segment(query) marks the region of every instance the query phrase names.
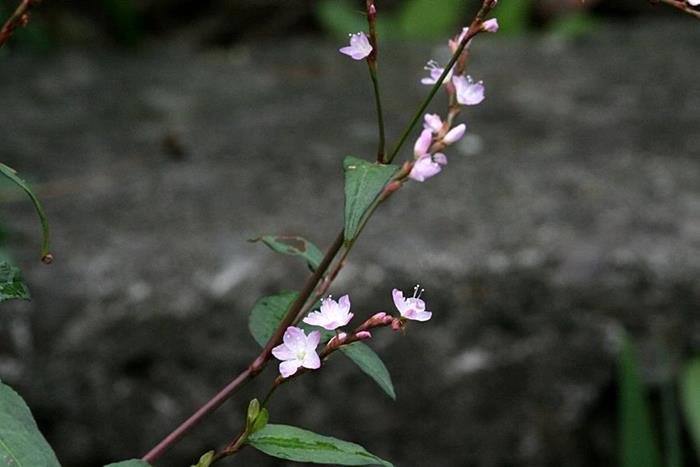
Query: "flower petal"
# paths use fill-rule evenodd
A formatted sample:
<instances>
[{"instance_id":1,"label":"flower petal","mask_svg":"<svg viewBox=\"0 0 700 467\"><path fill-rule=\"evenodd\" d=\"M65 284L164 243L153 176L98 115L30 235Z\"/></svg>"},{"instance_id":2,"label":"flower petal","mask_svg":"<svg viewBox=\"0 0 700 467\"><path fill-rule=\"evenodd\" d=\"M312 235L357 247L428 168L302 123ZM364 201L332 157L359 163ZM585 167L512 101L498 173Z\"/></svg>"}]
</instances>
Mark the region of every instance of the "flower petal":
<instances>
[{"instance_id":1,"label":"flower petal","mask_svg":"<svg viewBox=\"0 0 700 467\"><path fill-rule=\"evenodd\" d=\"M393 300L395 305L399 312L403 312L401 311L404 310L406 305L403 293L402 291L397 289L393 289L392 294Z\"/></svg>"},{"instance_id":2,"label":"flower petal","mask_svg":"<svg viewBox=\"0 0 700 467\"><path fill-rule=\"evenodd\" d=\"M320 341L321 336L319 331L311 331L306 339L305 344L305 349L307 353L312 351L314 352Z\"/></svg>"},{"instance_id":3,"label":"flower petal","mask_svg":"<svg viewBox=\"0 0 700 467\"><path fill-rule=\"evenodd\" d=\"M282 361L287 360L296 359L296 353L291 350L287 345L283 343L273 348L271 352L274 357Z\"/></svg>"},{"instance_id":4,"label":"flower petal","mask_svg":"<svg viewBox=\"0 0 700 467\"><path fill-rule=\"evenodd\" d=\"M307 353L302 363L302 366L309 369L316 369L320 368L321 364L319 355L315 351Z\"/></svg>"},{"instance_id":5,"label":"flower petal","mask_svg":"<svg viewBox=\"0 0 700 467\"><path fill-rule=\"evenodd\" d=\"M289 326L286 330L283 337L283 342L289 347L290 351L297 352L305 348L306 341L306 337L303 330L293 326Z\"/></svg>"},{"instance_id":6,"label":"flower petal","mask_svg":"<svg viewBox=\"0 0 700 467\"><path fill-rule=\"evenodd\" d=\"M280 363L279 368L280 373L283 378L286 378L295 374L300 366L302 366L302 362L296 360L290 360Z\"/></svg>"}]
</instances>

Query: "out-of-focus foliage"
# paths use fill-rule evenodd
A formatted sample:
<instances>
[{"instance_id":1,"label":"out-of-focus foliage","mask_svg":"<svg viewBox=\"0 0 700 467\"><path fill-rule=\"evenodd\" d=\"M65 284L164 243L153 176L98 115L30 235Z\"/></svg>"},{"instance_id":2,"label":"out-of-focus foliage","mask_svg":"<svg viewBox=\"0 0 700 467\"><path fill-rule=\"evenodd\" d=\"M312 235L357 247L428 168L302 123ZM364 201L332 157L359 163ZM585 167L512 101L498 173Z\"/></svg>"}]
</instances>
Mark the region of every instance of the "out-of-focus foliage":
<instances>
[{"instance_id":1,"label":"out-of-focus foliage","mask_svg":"<svg viewBox=\"0 0 700 467\"><path fill-rule=\"evenodd\" d=\"M700 357L696 357L688 363L681 376L680 383L682 408L692 439L695 445L696 454L700 462Z\"/></svg>"}]
</instances>

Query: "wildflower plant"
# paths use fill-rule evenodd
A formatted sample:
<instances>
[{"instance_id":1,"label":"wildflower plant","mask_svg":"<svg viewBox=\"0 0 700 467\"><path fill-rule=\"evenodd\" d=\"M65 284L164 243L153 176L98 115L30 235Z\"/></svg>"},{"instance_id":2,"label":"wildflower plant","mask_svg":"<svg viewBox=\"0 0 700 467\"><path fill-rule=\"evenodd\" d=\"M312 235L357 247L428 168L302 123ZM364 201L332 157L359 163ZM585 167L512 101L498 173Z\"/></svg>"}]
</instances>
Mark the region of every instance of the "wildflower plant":
<instances>
[{"instance_id":1,"label":"wildflower plant","mask_svg":"<svg viewBox=\"0 0 700 467\"><path fill-rule=\"evenodd\" d=\"M328 293L367 223L381 205L408 183L427 181L447 169L449 148L464 136L468 126L458 119L464 107L481 104L486 98L485 85L466 74L472 40L481 33L496 33L499 27L497 19L489 17L498 0L484 0L470 24L448 41L452 57L444 67L432 59L427 62L428 77L415 78L431 89L392 146L387 148L378 71L379 46L376 31L377 9L373 0L365 0L368 32L350 33L348 45L339 49L340 53L367 64L373 90L378 132L376 156L373 161L349 156L343 161L344 179L344 224L334 241L324 253L311 242L301 237L266 235L253 240L262 242L276 252L300 257L308 264L311 274L299 292L287 292L261 298L254 306L249 319L250 332L262 349L246 368L193 414L142 457L111 465L125 467L147 466L154 463L206 417L224 403L246 382L260 375L270 366L278 370L265 396L250 401L239 431L221 448L209 451L200 457L195 467L207 467L250 446L272 456L293 461L345 465L393 465L359 445L314 433L298 427L270 423L269 401L279 388L310 372L318 372L334 362L332 355L341 351L380 386L392 399L396 396L389 370L366 342L383 328L393 331L403 331L430 320L433 314L423 299L423 289L416 285L410 298L396 288L386 294L386 301L395 305L390 311L375 311L367 304L355 304L352 313L350 294L344 294L336 301ZM57 459L39 432L26 405L12 389L0 382L0 459L11 465L59 466ZM48 224L41 205L24 181L10 167L0 164L0 173L24 189L33 201L44 229L43 260L50 263L52 257L48 249ZM0 300L25 297L26 291L17 270L0 265ZM0 45L29 20L29 11L39 0L24 0L0 31ZM697 0L659 0L699 17ZM440 90L446 94L447 106L444 114L424 112ZM412 154L401 164L394 163L411 136L416 136Z\"/></svg>"}]
</instances>

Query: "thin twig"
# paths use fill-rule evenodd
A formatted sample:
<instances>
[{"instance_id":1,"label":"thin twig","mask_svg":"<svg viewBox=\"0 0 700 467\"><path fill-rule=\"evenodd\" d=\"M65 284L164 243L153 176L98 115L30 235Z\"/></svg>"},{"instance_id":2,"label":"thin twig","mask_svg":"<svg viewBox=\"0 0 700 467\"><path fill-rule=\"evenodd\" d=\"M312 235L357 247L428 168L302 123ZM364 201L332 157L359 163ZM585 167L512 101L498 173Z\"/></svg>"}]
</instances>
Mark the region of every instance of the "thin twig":
<instances>
[{"instance_id":1,"label":"thin twig","mask_svg":"<svg viewBox=\"0 0 700 467\"><path fill-rule=\"evenodd\" d=\"M695 9L689 4L683 0L650 0L650 3L656 4L659 3L664 3L674 7L700 20L700 10Z\"/></svg>"},{"instance_id":2,"label":"thin twig","mask_svg":"<svg viewBox=\"0 0 700 467\"><path fill-rule=\"evenodd\" d=\"M20 4L9 19L4 24L0 32L0 48L4 45L11 36L16 28L26 26L29 20L30 9L40 3L41 0L22 0Z\"/></svg>"}]
</instances>

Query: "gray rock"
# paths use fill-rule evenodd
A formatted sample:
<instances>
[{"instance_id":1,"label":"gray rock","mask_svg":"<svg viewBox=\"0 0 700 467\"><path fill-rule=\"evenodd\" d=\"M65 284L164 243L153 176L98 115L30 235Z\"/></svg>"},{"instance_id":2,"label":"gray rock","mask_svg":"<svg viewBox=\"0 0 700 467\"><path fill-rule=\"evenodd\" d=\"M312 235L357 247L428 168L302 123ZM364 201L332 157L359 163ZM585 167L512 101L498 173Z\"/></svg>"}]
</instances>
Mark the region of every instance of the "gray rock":
<instances>
[{"instance_id":1,"label":"gray rock","mask_svg":"<svg viewBox=\"0 0 700 467\"><path fill-rule=\"evenodd\" d=\"M611 466L615 457L615 356L622 329L628 329L642 345L647 381L654 384L668 378L686 355L700 348L700 184L697 25L681 15L668 22L604 27L572 43L548 37L478 38L470 63L471 74L487 83L487 101L463 112L471 134L451 152L447 171L424 184L407 186L382 208L364 234L332 293L350 293L358 316L391 309L390 289L421 283L435 318L429 324L410 326L405 336L380 331L371 343L386 360L398 391L394 404L343 357L334 358L322 377L309 375L282 389L271 404L272 419L355 441L402 466ZM48 268L37 262L38 229L29 205L18 195L3 190L2 219L14 232L10 242L35 296L30 304L3 305L0 327L0 377L23 392L64 465L80 467L140 455L245 367L258 349L247 331L247 314L260 295L301 287L308 272L296 258L281 258L245 239L263 233L303 234L322 247L331 241L342 220L342 156L349 154L370 158L374 152L374 112L365 68L337 54L333 43L277 41L203 53L175 44L155 44L137 53L66 51L51 57L4 56L0 85L0 159L34 180L52 221L56 263ZM397 135L426 91L418 82L423 61L440 54L419 44L386 44L381 68L389 135ZM248 399L263 394L273 372L250 385L174 449L161 465L188 465L207 449L225 444L238 430ZM245 450L239 465L281 465ZM431 109L443 111L440 98Z\"/></svg>"}]
</instances>

